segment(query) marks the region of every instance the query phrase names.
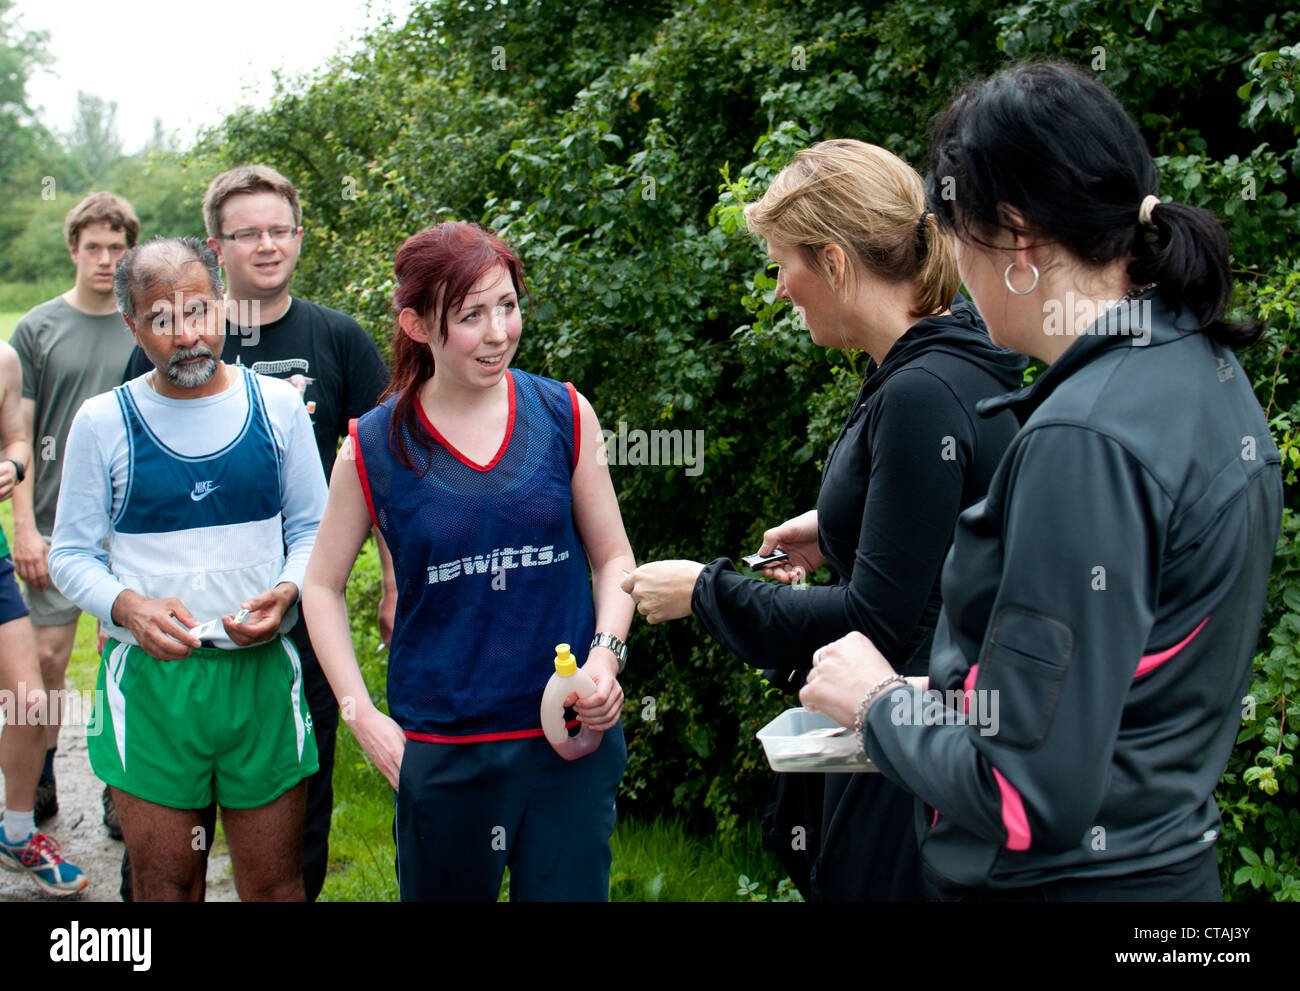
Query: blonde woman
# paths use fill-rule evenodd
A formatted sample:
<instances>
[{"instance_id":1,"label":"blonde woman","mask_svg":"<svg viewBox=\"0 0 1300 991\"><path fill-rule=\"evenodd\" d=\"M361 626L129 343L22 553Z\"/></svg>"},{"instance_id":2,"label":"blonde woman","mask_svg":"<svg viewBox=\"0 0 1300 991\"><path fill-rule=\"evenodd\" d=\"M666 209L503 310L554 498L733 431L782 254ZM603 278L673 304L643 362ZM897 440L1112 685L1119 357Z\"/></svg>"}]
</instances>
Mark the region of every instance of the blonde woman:
<instances>
[{"instance_id":1,"label":"blonde woman","mask_svg":"<svg viewBox=\"0 0 1300 991\"><path fill-rule=\"evenodd\" d=\"M980 418L975 403L1020 385L1025 359L993 346L975 308L961 296L953 244L926 208L921 179L909 165L880 147L853 140L832 140L801 151L745 216L751 230L765 239L768 256L779 266L777 297L790 300L818 345L866 351L872 362L839 436L828 454L816 507L765 532L761 551L785 550L790 560L768 571L786 585L742 577L729 560L656 562L641 566L623 583L650 623L696 614L702 628L749 664L776 671L777 682L793 692L801 686L816 647L855 630L869 636L897 672L924 676L940 606L939 575L959 512L983 497L992 474L1018 426L1011 415ZM910 795L879 775L804 775L778 775L775 799L765 822L765 846L777 853L807 897L818 900L911 899L923 896ZM791 579L814 572L824 562L835 570L834 585L790 588Z\"/></svg>"}]
</instances>

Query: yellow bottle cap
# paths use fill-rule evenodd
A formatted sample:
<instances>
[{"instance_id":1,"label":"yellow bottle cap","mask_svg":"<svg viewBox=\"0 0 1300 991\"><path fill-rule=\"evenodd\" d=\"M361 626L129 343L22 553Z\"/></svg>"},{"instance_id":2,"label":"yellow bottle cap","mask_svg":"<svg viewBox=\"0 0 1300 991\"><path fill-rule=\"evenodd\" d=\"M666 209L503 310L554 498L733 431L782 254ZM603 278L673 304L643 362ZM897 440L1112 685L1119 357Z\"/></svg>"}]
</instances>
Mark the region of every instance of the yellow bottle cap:
<instances>
[{"instance_id":1,"label":"yellow bottle cap","mask_svg":"<svg viewBox=\"0 0 1300 991\"><path fill-rule=\"evenodd\" d=\"M556 673L563 677L573 676L577 670L576 660L572 657L569 644L560 644L555 647L556 652L555 663Z\"/></svg>"}]
</instances>

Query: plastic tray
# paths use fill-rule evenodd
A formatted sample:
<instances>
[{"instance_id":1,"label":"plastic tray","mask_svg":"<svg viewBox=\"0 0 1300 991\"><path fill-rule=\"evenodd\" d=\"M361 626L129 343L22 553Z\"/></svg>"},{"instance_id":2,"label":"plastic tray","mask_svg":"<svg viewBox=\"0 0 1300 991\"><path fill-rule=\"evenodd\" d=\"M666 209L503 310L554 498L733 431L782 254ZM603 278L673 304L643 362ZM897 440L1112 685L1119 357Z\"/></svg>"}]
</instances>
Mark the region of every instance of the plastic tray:
<instances>
[{"instance_id":1,"label":"plastic tray","mask_svg":"<svg viewBox=\"0 0 1300 991\"><path fill-rule=\"evenodd\" d=\"M820 737L803 735L812 730L841 727L825 714L811 712L801 707L787 710L757 732L757 737L763 744L770 766L777 772L858 773L879 771L860 749L851 729L844 729L841 735Z\"/></svg>"}]
</instances>

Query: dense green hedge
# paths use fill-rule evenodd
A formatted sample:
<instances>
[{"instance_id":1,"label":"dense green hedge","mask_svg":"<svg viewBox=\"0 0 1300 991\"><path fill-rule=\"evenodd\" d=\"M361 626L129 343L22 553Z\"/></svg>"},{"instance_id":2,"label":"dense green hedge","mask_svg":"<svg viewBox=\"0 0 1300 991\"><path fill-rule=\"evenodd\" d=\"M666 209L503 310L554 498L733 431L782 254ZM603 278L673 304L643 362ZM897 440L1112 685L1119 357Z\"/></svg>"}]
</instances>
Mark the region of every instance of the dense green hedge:
<instances>
[{"instance_id":1,"label":"dense green hedge","mask_svg":"<svg viewBox=\"0 0 1300 991\"><path fill-rule=\"evenodd\" d=\"M203 143L192 164L201 171L241 161L267 160L293 178L303 194L308 234L296 290L355 314L381 343L388 339L391 257L403 237L439 219L474 219L505 232L525 259L536 295L516 365L573 382L590 398L607 428L704 430L705 470L692 478L680 467L613 467L624 518L639 558L736 556L756 548L761 530L813 505L822 460L863 367L862 357L815 348L786 306L777 306L759 248L739 230L738 212L800 145L826 136L851 136L879 143L924 167L927 122L960 82L1017 58L1047 55L1089 68L1114 90L1141 125L1164 173L1161 195L1207 206L1229 219L1241 308L1273 320L1267 340L1242 356L1288 461L1287 506L1296 507L1298 393L1291 379L1300 271L1292 244L1300 150L1294 94L1298 13L1286 2L1073 2L977 3L907 0L845 8L834 2L661 2L624 7L579 0L567 4L430 2L315 78L286 83L272 110L237 113ZM753 732L787 703L688 622L635 629L625 686L630 757L623 793L633 809L649 816L672 806L701 829L728 834L758 809L768 775ZM1299 721L1300 553L1289 514L1263 631L1251 712L1221 788L1226 840L1219 846L1229 897L1300 897L1300 821L1293 758Z\"/></svg>"}]
</instances>

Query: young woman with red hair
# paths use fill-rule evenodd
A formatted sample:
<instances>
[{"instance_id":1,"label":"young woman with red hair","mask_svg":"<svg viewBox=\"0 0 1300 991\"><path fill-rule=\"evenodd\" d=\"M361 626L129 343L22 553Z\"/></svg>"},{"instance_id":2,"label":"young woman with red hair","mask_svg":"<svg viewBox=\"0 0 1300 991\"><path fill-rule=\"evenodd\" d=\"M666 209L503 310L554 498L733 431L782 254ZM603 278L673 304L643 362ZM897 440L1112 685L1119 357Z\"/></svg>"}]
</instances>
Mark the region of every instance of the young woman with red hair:
<instances>
[{"instance_id":1,"label":"young woman with red hair","mask_svg":"<svg viewBox=\"0 0 1300 991\"><path fill-rule=\"evenodd\" d=\"M619 719L624 695L617 681L633 604L619 588L622 572L635 567L607 467L596 456L603 439L594 410L572 385L509 369L522 330L519 295L527 292L521 262L503 242L476 225L447 222L412 236L396 254L392 383L379 407L352 423L331 480L329 498L304 584L303 603L317 651L348 725L365 751L396 790L396 836L401 900L496 900L505 866L511 869L512 900L601 900L606 899L616 793L627 755ZM380 528L393 555L399 594L388 671L389 716L371 703L352 648L344 597L345 582L372 523ZM538 708L558 643L569 643L598 690L574 706L586 727L605 732L597 750L575 761L561 759L541 734Z\"/></svg>"}]
</instances>

